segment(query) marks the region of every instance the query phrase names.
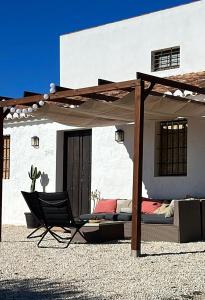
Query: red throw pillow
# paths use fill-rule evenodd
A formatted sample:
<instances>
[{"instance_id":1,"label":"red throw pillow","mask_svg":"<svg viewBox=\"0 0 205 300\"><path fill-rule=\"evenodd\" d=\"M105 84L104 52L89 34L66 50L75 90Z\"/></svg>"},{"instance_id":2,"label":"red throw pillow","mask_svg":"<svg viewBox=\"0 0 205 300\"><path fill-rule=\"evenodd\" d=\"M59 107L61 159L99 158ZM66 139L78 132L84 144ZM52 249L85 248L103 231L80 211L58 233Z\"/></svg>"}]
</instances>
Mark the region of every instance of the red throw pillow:
<instances>
[{"instance_id":1,"label":"red throw pillow","mask_svg":"<svg viewBox=\"0 0 205 300\"><path fill-rule=\"evenodd\" d=\"M157 202L153 200L152 201L149 199L146 200L142 199L142 205L141 212L145 214L151 214L163 204L159 202Z\"/></svg>"},{"instance_id":2,"label":"red throw pillow","mask_svg":"<svg viewBox=\"0 0 205 300\"><path fill-rule=\"evenodd\" d=\"M105 200L107 199L103 199L99 201L96 206L94 210L94 213L115 213L116 211L117 204L117 200L115 199L111 199Z\"/></svg>"}]
</instances>

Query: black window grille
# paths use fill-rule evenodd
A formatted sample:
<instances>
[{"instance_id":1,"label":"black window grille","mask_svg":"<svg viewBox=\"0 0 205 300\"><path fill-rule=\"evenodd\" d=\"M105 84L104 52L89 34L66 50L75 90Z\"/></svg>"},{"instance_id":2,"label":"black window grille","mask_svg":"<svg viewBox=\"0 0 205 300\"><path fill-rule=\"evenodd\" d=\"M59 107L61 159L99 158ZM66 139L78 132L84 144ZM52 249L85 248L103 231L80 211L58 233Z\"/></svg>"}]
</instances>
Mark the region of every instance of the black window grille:
<instances>
[{"instance_id":1,"label":"black window grille","mask_svg":"<svg viewBox=\"0 0 205 300\"><path fill-rule=\"evenodd\" d=\"M3 141L3 179L9 179L10 177L10 137L11 136L8 135L4 136Z\"/></svg>"},{"instance_id":2,"label":"black window grille","mask_svg":"<svg viewBox=\"0 0 205 300\"><path fill-rule=\"evenodd\" d=\"M160 122L159 137L158 162L158 176L187 176L187 120L180 120L178 121L166 121Z\"/></svg>"},{"instance_id":3,"label":"black window grille","mask_svg":"<svg viewBox=\"0 0 205 300\"><path fill-rule=\"evenodd\" d=\"M152 71L159 71L168 69L177 68L180 66L180 47L172 47L174 48L163 49L155 51L152 52Z\"/></svg>"}]
</instances>

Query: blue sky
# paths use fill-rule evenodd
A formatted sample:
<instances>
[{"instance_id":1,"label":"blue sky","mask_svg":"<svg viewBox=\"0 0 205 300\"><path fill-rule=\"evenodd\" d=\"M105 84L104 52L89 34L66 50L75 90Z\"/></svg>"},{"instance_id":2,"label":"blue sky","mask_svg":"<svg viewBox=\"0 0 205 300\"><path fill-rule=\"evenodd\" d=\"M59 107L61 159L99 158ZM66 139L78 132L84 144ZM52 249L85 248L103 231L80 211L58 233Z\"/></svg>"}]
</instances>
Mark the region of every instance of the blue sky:
<instances>
[{"instance_id":1,"label":"blue sky","mask_svg":"<svg viewBox=\"0 0 205 300\"><path fill-rule=\"evenodd\" d=\"M49 0L18 0L1 1L0 34L1 38L0 57L0 96L21 97L24 90L39 92L48 92L50 82L59 83L59 76L60 72L59 65L59 36L65 33L111 22L166 8L191 2L192 1L168 0L150 1L142 0L86 0Z\"/></svg>"}]
</instances>

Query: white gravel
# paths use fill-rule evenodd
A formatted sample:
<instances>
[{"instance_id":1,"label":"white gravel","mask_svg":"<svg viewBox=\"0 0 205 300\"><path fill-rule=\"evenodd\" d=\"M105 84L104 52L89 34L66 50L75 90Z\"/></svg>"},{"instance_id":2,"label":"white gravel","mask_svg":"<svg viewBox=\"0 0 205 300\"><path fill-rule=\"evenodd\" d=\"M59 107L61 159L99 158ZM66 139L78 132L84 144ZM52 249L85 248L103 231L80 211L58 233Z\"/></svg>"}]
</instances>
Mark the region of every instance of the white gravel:
<instances>
[{"instance_id":1,"label":"white gravel","mask_svg":"<svg viewBox=\"0 0 205 300\"><path fill-rule=\"evenodd\" d=\"M96 244L72 244L66 249L38 249L35 240L27 240L28 229L24 227L3 226L3 241L0 245L0 299L21 299L25 300L60 299L96 299L129 299L151 300L158 299L168 300L187 299L196 299L205 300L205 242L182 244L155 242L142 242L142 252L147 255L140 258L134 258L130 256L130 241L122 241L114 243ZM57 245L51 241L49 245Z\"/></svg>"}]
</instances>

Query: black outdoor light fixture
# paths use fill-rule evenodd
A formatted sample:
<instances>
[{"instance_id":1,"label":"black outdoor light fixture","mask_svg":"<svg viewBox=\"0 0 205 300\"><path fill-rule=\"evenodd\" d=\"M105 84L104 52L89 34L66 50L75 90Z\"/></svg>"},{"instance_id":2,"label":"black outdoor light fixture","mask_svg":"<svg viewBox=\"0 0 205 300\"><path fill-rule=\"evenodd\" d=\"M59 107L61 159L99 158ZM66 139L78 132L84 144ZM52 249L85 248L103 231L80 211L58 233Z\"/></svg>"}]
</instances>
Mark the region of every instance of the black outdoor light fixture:
<instances>
[{"instance_id":1,"label":"black outdoor light fixture","mask_svg":"<svg viewBox=\"0 0 205 300\"><path fill-rule=\"evenodd\" d=\"M123 142L124 140L124 131L121 129L119 129L115 131L115 141L119 143Z\"/></svg>"},{"instance_id":2,"label":"black outdoor light fixture","mask_svg":"<svg viewBox=\"0 0 205 300\"><path fill-rule=\"evenodd\" d=\"M31 138L31 146L35 147L33 148L38 148L39 146L39 137L38 136L34 136L32 137Z\"/></svg>"}]
</instances>

